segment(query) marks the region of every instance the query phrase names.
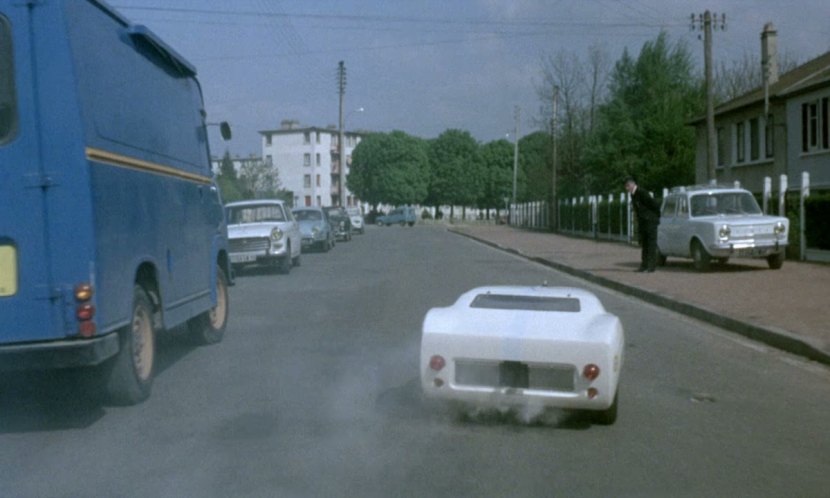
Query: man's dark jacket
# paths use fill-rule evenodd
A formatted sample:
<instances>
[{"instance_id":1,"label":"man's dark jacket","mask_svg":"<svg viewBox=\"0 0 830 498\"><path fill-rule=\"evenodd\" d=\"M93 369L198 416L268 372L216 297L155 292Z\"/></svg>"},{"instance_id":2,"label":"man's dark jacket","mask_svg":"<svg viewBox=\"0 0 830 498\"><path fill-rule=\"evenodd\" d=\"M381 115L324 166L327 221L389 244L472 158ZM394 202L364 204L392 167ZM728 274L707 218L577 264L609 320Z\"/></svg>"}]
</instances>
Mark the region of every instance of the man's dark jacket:
<instances>
[{"instance_id":1,"label":"man's dark jacket","mask_svg":"<svg viewBox=\"0 0 830 498\"><path fill-rule=\"evenodd\" d=\"M660 206L656 200L644 189L637 187L635 191L631 196L631 201L639 223L642 226L649 224L658 225L660 220Z\"/></svg>"}]
</instances>

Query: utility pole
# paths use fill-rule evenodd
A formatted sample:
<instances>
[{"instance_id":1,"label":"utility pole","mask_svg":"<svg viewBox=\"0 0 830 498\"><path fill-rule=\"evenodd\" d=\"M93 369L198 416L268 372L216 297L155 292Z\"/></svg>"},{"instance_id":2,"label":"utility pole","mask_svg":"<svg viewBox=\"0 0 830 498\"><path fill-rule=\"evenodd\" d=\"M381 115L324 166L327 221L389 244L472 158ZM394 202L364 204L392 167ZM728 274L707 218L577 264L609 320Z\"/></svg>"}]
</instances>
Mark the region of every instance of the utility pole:
<instances>
[{"instance_id":1,"label":"utility pole","mask_svg":"<svg viewBox=\"0 0 830 498\"><path fill-rule=\"evenodd\" d=\"M718 28L718 22L721 22L721 31L726 29L726 14L721 14L719 21L717 13L713 14L707 9L703 14L699 14L696 19L695 14L691 14L691 29L702 29L704 36L704 63L706 94L706 116L707 138L707 178L710 182L716 179L716 173L715 168L717 139L714 124L714 100L713 77L712 48L712 30Z\"/></svg>"},{"instance_id":2,"label":"utility pole","mask_svg":"<svg viewBox=\"0 0 830 498\"><path fill-rule=\"evenodd\" d=\"M345 147L344 112L344 102L346 83L346 69L343 61L340 61L338 67L339 110L339 135L338 140L339 162L339 197L337 205L345 207L345 203L346 163Z\"/></svg>"},{"instance_id":3,"label":"utility pole","mask_svg":"<svg viewBox=\"0 0 830 498\"><path fill-rule=\"evenodd\" d=\"M556 138L559 91L559 86L554 86L553 93L553 100L551 126L552 150L551 194L551 207L549 210L550 215L549 220L549 228L553 231L558 231L558 209L557 186L557 136Z\"/></svg>"},{"instance_id":4,"label":"utility pole","mask_svg":"<svg viewBox=\"0 0 830 498\"><path fill-rule=\"evenodd\" d=\"M511 225L515 224L515 213L517 198L517 180L518 162L519 140L519 130L520 110L520 106L514 106L514 113L515 122L514 135L514 159L513 168L512 203L510 214L510 219Z\"/></svg>"}]
</instances>

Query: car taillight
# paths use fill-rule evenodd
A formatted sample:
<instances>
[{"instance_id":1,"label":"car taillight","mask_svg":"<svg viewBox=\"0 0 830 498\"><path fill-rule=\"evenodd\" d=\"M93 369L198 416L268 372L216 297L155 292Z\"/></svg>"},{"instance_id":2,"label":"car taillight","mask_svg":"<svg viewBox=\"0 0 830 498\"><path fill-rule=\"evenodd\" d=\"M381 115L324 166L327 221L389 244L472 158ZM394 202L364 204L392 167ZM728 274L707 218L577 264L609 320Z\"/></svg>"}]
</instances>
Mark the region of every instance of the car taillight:
<instances>
[{"instance_id":1,"label":"car taillight","mask_svg":"<svg viewBox=\"0 0 830 498\"><path fill-rule=\"evenodd\" d=\"M78 321L78 332L83 337L91 337L96 334L97 328L95 322L93 321L96 310L94 305L91 301L94 294L94 289L92 285L87 283L76 285L74 292L74 296L78 304L76 308L76 317Z\"/></svg>"},{"instance_id":2,"label":"car taillight","mask_svg":"<svg viewBox=\"0 0 830 498\"><path fill-rule=\"evenodd\" d=\"M600 369L597 365L593 364L589 364L584 367L583 372L583 377L591 381L592 381L599 377L600 373Z\"/></svg>"},{"instance_id":3,"label":"car taillight","mask_svg":"<svg viewBox=\"0 0 830 498\"><path fill-rule=\"evenodd\" d=\"M436 371L440 371L445 367L446 363L443 357L439 355L433 355L430 359L429 365L432 370Z\"/></svg>"}]
</instances>

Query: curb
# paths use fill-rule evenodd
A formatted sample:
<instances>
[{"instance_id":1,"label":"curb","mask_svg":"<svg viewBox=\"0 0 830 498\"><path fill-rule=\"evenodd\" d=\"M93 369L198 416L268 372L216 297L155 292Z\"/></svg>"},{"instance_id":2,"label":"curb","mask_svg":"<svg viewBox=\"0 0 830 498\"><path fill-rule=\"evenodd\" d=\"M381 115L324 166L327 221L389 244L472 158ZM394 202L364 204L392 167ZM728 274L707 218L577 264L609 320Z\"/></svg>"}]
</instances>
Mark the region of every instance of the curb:
<instances>
[{"instance_id":1,"label":"curb","mask_svg":"<svg viewBox=\"0 0 830 498\"><path fill-rule=\"evenodd\" d=\"M752 324L733 318L727 317L706 308L673 300L659 294L619 282L540 257L529 256L516 249L503 246L455 229L447 228L449 232L460 235L505 252L512 254L610 289L638 298L651 304L671 310L730 331L783 351L825 364L830 366L830 352L825 351L796 336L783 331Z\"/></svg>"}]
</instances>

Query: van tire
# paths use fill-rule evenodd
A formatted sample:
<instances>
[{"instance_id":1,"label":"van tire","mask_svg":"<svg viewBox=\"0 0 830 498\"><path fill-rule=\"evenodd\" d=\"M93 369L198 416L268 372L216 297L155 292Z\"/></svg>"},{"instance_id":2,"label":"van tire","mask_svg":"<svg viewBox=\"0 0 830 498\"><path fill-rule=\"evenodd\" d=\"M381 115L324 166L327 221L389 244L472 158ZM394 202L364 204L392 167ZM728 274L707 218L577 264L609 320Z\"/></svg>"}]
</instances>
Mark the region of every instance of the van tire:
<instances>
[{"instance_id":1,"label":"van tire","mask_svg":"<svg viewBox=\"0 0 830 498\"><path fill-rule=\"evenodd\" d=\"M226 327L229 313L228 286L227 279L224 272L221 267L217 267L216 285L217 303L215 307L187 321L188 331L193 342L199 345L205 345L214 344L222 341Z\"/></svg>"},{"instance_id":2,"label":"van tire","mask_svg":"<svg viewBox=\"0 0 830 498\"><path fill-rule=\"evenodd\" d=\"M153 306L145 290L140 285L135 285L131 319L130 324L119 330L119 353L105 365L107 376L105 389L107 397L112 403L122 405L132 405L140 403L149 397L153 383L155 352L155 338Z\"/></svg>"}]
</instances>

